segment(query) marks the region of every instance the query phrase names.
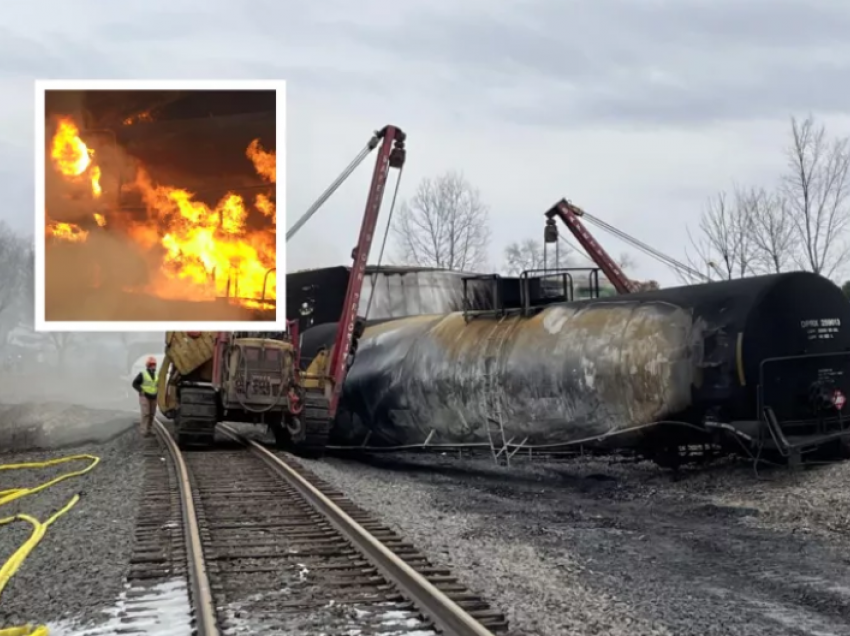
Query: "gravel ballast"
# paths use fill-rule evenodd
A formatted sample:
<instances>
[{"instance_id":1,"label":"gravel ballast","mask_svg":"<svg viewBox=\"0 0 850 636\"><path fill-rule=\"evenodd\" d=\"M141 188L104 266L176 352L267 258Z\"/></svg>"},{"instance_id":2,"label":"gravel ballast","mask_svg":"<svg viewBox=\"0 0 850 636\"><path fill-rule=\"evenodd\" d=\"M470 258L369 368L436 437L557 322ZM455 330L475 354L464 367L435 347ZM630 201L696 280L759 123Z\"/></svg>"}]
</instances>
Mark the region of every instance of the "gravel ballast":
<instances>
[{"instance_id":1,"label":"gravel ballast","mask_svg":"<svg viewBox=\"0 0 850 636\"><path fill-rule=\"evenodd\" d=\"M79 454L91 454L100 458L100 463L89 473L63 481L35 494L29 495L0 508L0 517L24 513L43 521L64 506L74 494L81 493L81 499L74 507L49 527L45 536L23 563L4 591L0 603L0 625L4 626L53 621L70 618L83 621L102 620L102 610L113 605L121 592L131 550L144 466L140 449L141 439L131 416L125 414L123 422L104 421L110 432L105 443L79 445L56 450L0 453L0 465L33 462ZM61 474L85 467L87 460L47 468L0 471L0 489L35 486ZM3 563L30 535L31 527L23 521L0 527L0 559ZM77 408L68 411L81 418L86 416ZM104 415L91 411L91 422Z\"/></svg>"},{"instance_id":2,"label":"gravel ballast","mask_svg":"<svg viewBox=\"0 0 850 636\"><path fill-rule=\"evenodd\" d=\"M796 474L775 470L756 476L751 467L727 463L687 473L679 480L651 464L612 464L606 460L586 459L547 465L536 463L497 468L491 460L428 456L381 456L364 463L343 459L297 460L391 525L508 615L515 633L544 636L608 634L745 635L850 635L850 462Z\"/></svg>"}]
</instances>

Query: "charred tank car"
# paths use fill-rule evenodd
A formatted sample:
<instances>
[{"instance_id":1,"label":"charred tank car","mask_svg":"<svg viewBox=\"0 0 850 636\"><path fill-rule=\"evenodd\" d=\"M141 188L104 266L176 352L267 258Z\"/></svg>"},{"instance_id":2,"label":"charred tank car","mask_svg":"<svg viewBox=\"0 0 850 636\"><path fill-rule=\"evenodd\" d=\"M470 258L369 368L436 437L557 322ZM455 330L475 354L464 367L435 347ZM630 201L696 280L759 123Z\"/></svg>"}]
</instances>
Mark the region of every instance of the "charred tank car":
<instances>
[{"instance_id":1,"label":"charred tank car","mask_svg":"<svg viewBox=\"0 0 850 636\"><path fill-rule=\"evenodd\" d=\"M344 385L342 407L334 432L337 443L376 446L467 445L552 450L572 443L636 449L662 463L677 464L683 447L700 443L748 453L768 453L798 461L809 451L847 451L850 428L844 417L844 397L850 395L850 304L837 286L816 274L796 272L660 290L624 296L573 301L572 289L553 295L531 278L494 279L490 308L450 312L368 322ZM335 324L318 324L302 333L303 366L311 354L332 343Z\"/></svg>"}]
</instances>

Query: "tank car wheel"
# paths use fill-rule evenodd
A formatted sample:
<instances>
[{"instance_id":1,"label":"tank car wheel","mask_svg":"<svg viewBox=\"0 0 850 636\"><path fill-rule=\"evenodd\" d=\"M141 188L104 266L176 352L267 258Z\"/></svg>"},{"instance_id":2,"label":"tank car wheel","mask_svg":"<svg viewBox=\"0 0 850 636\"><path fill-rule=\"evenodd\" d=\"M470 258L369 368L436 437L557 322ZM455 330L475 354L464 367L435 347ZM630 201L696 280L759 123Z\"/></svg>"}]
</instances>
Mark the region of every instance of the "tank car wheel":
<instances>
[{"instance_id":1,"label":"tank car wheel","mask_svg":"<svg viewBox=\"0 0 850 636\"><path fill-rule=\"evenodd\" d=\"M684 462L678 446L673 446L667 445L660 448L652 449L646 453L647 458L661 468L671 470L674 474L678 472Z\"/></svg>"},{"instance_id":2,"label":"tank car wheel","mask_svg":"<svg viewBox=\"0 0 850 636\"><path fill-rule=\"evenodd\" d=\"M844 438L842 439L838 439L833 446L831 455L834 460L841 461L845 461L850 459L850 438Z\"/></svg>"},{"instance_id":3,"label":"tank car wheel","mask_svg":"<svg viewBox=\"0 0 850 636\"><path fill-rule=\"evenodd\" d=\"M806 464L814 460L828 463L845 461L850 459L850 439L842 439L840 438L821 445L810 453L806 455L806 461L800 464ZM791 463L789 458L788 463Z\"/></svg>"}]
</instances>

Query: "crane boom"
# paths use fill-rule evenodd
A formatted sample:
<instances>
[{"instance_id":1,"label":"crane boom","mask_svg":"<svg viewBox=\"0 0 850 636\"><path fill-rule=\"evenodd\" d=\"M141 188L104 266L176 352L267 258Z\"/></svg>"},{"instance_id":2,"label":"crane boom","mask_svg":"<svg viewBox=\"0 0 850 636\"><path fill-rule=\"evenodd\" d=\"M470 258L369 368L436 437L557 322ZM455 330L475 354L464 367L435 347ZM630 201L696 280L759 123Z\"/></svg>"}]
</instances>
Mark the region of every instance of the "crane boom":
<instances>
[{"instance_id":1,"label":"crane boom","mask_svg":"<svg viewBox=\"0 0 850 636\"><path fill-rule=\"evenodd\" d=\"M567 200L563 198L544 214L549 218L558 217L572 233L591 259L595 262L619 294L627 294L638 291L638 285L629 279L618 265L592 235L579 217L584 216L584 211Z\"/></svg>"},{"instance_id":2,"label":"crane boom","mask_svg":"<svg viewBox=\"0 0 850 636\"><path fill-rule=\"evenodd\" d=\"M402 169L406 156L405 143L406 135L400 128L388 125L376 133L376 137L381 141L357 244L352 253L353 262L349 276L342 312L340 317L329 368L329 380L331 384L332 394L330 398L329 411L331 420L335 417L347 369L347 362L357 322L357 318L367 263L390 168Z\"/></svg>"}]
</instances>

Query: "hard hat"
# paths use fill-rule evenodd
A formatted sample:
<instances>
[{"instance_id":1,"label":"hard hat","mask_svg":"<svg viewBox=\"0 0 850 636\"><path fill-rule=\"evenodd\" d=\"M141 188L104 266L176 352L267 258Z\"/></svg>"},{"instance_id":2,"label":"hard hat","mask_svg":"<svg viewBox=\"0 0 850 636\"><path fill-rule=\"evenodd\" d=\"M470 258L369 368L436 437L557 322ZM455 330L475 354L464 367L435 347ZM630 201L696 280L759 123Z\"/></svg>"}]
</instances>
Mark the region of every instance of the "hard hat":
<instances>
[{"instance_id":1,"label":"hard hat","mask_svg":"<svg viewBox=\"0 0 850 636\"><path fill-rule=\"evenodd\" d=\"M146 362L146 366L155 366L157 363L155 357L151 356L147 358Z\"/></svg>"}]
</instances>

